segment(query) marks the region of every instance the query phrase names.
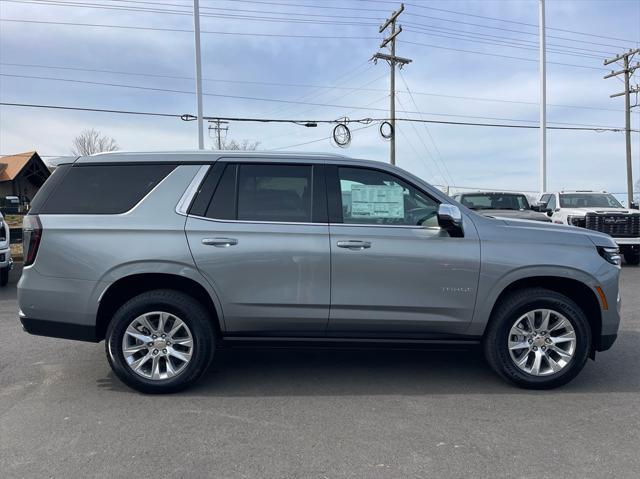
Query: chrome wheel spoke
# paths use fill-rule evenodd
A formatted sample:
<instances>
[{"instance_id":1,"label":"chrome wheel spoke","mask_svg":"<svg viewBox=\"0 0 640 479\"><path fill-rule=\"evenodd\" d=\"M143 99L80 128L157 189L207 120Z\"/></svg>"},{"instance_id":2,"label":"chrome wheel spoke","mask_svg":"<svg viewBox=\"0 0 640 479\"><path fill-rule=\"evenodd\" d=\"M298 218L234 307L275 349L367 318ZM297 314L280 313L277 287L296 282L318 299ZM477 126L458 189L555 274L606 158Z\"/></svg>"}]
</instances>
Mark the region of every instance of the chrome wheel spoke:
<instances>
[{"instance_id":1,"label":"chrome wheel spoke","mask_svg":"<svg viewBox=\"0 0 640 479\"><path fill-rule=\"evenodd\" d=\"M551 311L549 310L543 310L541 315L542 317L541 323L538 329L542 330L543 331L547 331L548 329L549 323L551 316Z\"/></svg>"},{"instance_id":2,"label":"chrome wheel spoke","mask_svg":"<svg viewBox=\"0 0 640 479\"><path fill-rule=\"evenodd\" d=\"M576 340L576 336L574 331L570 331L559 336L551 337L552 342L555 344L569 342L573 342Z\"/></svg>"},{"instance_id":3,"label":"chrome wheel spoke","mask_svg":"<svg viewBox=\"0 0 640 479\"><path fill-rule=\"evenodd\" d=\"M530 348L530 344L526 341L515 342L513 341L509 341L509 349L512 351L524 349L528 349Z\"/></svg>"},{"instance_id":4,"label":"chrome wheel spoke","mask_svg":"<svg viewBox=\"0 0 640 479\"><path fill-rule=\"evenodd\" d=\"M178 359L184 362L188 362L190 360L191 354L186 354L182 352L178 351L171 347L169 348L168 349L168 355Z\"/></svg>"},{"instance_id":5,"label":"chrome wheel spoke","mask_svg":"<svg viewBox=\"0 0 640 479\"><path fill-rule=\"evenodd\" d=\"M174 315L164 311L152 311L139 316L132 321L126 329L122 339L122 353L126 362L133 372L147 379L158 381L170 379L182 373L190 363L194 350L194 343L192 334L186 323Z\"/></svg>"},{"instance_id":6,"label":"chrome wheel spoke","mask_svg":"<svg viewBox=\"0 0 640 479\"><path fill-rule=\"evenodd\" d=\"M129 356L149 348L146 343L141 344L129 346L123 349L124 355Z\"/></svg>"},{"instance_id":7,"label":"chrome wheel spoke","mask_svg":"<svg viewBox=\"0 0 640 479\"><path fill-rule=\"evenodd\" d=\"M559 312L548 309L537 309L528 312L517 318L510 330L507 342L507 347L512 361L521 371L534 376L545 376L557 373L567 366L571 361L575 352L577 340L577 335L570 321Z\"/></svg>"},{"instance_id":8,"label":"chrome wheel spoke","mask_svg":"<svg viewBox=\"0 0 640 479\"><path fill-rule=\"evenodd\" d=\"M193 344L193 340L189 338L177 338L179 339L174 339L172 344L175 345L183 346L191 348Z\"/></svg>"}]
</instances>

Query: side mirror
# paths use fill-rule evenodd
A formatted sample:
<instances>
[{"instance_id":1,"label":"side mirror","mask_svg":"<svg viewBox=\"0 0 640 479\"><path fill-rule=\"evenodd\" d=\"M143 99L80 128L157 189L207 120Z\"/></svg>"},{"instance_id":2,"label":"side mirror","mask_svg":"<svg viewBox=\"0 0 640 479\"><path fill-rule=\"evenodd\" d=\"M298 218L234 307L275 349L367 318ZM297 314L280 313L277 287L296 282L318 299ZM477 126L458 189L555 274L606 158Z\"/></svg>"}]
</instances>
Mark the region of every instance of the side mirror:
<instances>
[{"instance_id":1,"label":"side mirror","mask_svg":"<svg viewBox=\"0 0 640 479\"><path fill-rule=\"evenodd\" d=\"M531 205L531 210L538 212L542 211L541 210L540 204L533 204L535 205Z\"/></svg>"},{"instance_id":2,"label":"side mirror","mask_svg":"<svg viewBox=\"0 0 640 479\"><path fill-rule=\"evenodd\" d=\"M450 204L443 204L445 203L439 205L438 214L437 213L439 227L448 232L451 237L464 237L462 215L460 210L457 206Z\"/></svg>"}]
</instances>

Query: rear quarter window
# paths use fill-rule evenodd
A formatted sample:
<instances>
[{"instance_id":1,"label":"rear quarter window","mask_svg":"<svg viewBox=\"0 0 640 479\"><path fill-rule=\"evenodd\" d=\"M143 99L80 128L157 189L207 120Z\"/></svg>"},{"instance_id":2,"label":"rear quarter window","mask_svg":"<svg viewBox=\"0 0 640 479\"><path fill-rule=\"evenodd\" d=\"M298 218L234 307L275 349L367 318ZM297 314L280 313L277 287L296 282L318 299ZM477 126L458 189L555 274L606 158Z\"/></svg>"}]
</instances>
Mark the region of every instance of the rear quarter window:
<instances>
[{"instance_id":1,"label":"rear quarter window","mask_svg":"<svg viewBox=\"0 0 640 479\"><path fill-rule=\"evenodd\" d=\"M132 208L177 166L172 164L137 164L135 165L75 165L67 169L62 178L58 178L53 190L37 206L36 210L31 209L33 214L118 214L126 212Z\"/></svg>"}]
</instances>

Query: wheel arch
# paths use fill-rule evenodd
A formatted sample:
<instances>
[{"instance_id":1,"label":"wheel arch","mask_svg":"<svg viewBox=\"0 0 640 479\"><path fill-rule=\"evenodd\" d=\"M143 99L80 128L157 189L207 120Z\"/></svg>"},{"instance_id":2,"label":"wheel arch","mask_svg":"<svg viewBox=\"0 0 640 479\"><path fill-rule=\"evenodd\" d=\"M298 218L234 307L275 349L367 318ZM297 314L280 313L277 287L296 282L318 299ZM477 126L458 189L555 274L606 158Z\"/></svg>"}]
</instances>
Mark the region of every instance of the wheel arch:
<instances>
[{"instance_id":1,"label":"wheel arch","mask_svg":"<svg viewBox=\"0 0 640 479\"><path fill-rule=\"evenodd\" d=\"M184 292L197 300L213 314L214 326L219 338L223 329L222 314L217 303L204 285L192 278L177 274L152 272L131 274L120 278L109 286L101 295L96 316L96 335L98 341L104 339L108 325L115 311L123 304L130 299L145 292L158 289L171 289Z\"/></svg>"},{"instance_id":2,"label":"wheel arch","mask_svg":"<svg viewBox=\"0 0 640 479\"><path fill-rule=\"evenodd\" d=\"M523 289L535 287L547 289L565 295L576 303L585 314L589 322L592 335L592 348L591 353L592 357L598 348L602 330L602 315L601 306L596 291L584 282L577 279L560 276L548 275L521 278L513 281L503 288L494 302L489 315L487 324L493 319L495 312L503 300L516 291Z\"/></svg>"}]
</instances>

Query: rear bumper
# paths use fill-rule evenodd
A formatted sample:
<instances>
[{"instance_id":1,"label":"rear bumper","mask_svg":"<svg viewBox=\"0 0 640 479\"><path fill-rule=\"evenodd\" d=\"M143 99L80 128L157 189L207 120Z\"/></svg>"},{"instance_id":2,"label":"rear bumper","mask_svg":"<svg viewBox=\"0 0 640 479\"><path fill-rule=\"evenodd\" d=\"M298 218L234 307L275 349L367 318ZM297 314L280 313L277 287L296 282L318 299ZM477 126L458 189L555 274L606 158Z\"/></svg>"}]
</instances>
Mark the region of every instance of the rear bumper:
<instances>
[{"instance_id":1,"label":"rear bumper","mask_svg":"<svg viewBox=\"0 0 640 479\"><path fill-rule=\"evenodd\" d=\"M85 325L66 323L22 317L19 317L24 330L29 333L35 335L51 337L74 340L89 342L98 342L96 335L96 331L95 327Z\"/></svg>"}]
</instances>

